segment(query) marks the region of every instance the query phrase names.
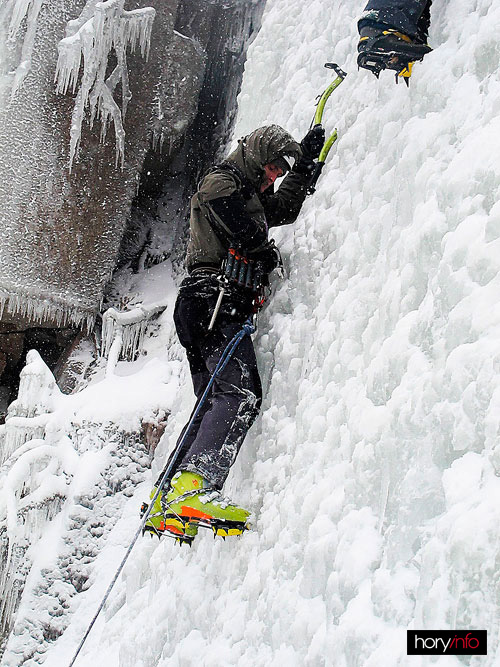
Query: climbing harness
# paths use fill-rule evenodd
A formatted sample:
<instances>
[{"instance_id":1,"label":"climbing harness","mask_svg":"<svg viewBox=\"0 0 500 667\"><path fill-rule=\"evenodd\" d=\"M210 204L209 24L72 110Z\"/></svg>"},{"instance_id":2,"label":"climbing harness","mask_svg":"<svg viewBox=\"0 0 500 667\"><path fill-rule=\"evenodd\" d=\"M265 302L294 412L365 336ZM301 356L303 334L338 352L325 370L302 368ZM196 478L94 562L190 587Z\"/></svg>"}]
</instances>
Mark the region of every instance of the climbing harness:
<instances>
[{"instance_id":1,"label":"climbing harness","mask_svg":"<svg viewBox=\"0 0 500 667\"><path fill-rule=\"evenodd\" d=\"M223 275L228 281L233 282L242 287L256 291L260 285L261 273L259 269L259 263L247 257L235 248L230 248L228 252L227 259L223 268Z\"/></svg>"},{"instance_id":2,"label":"climbing harness","mask_svg":"<svg viewBox=\"0 0 500 667\"><path fill-rule=\"evenodd\" d=\"M324 91L319 97L315 114L312 122L311 127L322 125L323 114L326 103L332 93L343 81L347 75L336 63L325 63L325 67L329 69L333 69L337 75L335 79ZM338 137L336 128L329 138L325 142L322 148L307 190L308 194L315 193L315 187L324 167L326 159L333 145Z\"/></svg>"},{"instance_id":3,"label":"climbing harness","mask_svg":"<svg viewBox=\"0 0 500 667\"><path fill-rule=\"evenodd\" d=\"M177 445L163 473L155 493L143 515L141 522L98 608L81 641L69 666L73 666L94 624L108 599L111 592L132 550L140 535L144 533L146 523L154 504L171 475L188 434L207 398L217 377L223 372L239 344L246 335L252 335L255 331L255 327L250 317L243 325L240 331L235 334L224 350L214 371L202 395L196 403L189 421L180 440Z\"/></svg>"},{"instance_id":4,"label":"climbing harness","mask_svg":"<svg viewBox=\"0 0 500 667\"><path fill-rule=\"evenodd\" d=\"M258 312L263 305L266 297L265 288L265 278L266 274L262 262L248 257L240 250L235 248L229 248L226 259L222 263L219 279L220 288L218 296L207 331L212 331L223 300L224 296L231 286L237 286L251 291L253 295L253 306L254 314Z\"/></svg>"}]
</instances>

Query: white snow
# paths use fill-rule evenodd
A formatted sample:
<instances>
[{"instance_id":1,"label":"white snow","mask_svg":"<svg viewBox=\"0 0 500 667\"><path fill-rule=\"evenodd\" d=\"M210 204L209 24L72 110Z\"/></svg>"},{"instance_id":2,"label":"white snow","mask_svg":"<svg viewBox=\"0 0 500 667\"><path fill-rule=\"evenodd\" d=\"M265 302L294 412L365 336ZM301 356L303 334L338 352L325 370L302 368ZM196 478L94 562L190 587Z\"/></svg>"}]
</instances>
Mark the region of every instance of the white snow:
<instances>
[{"instance_id":1,"label":"white snow","mask_svg":"<svg viewBox=\"0 0 500 667\"><path fill-rule=\"evenodd\" d=\"M316 97L332 79L323 62L336 61L349 75L329 101L323 118L328 132L337 127L340 134L313 197L309 198L296 225L273 232L285 258L286 275L262 313L255 341L265 392L262 414L249 434L223 492L254 512L254 529L239 539L222 541L200 532L191 550L144 537L138 544L75 665L116 667L259 666L275 665L340 667L497 665L500 661L498 599L498 527L500 523L500 159L500 77L498 35L500 7L494 0L433 2L430 41L435 50L415 67L409 90L384 72L378 82L370 73L356 70L356 19L365 4L325 0L268 0L261 30L249 51L233 140L266 123L279 123L300 139L310 125ZM168 307L144 341L144 354L134 362L118 362L106 378L104 364L86 389L74 396L58 398L45 428L57 437L34 441L39 448L62 442L67 485L64 506L32 551L32 569L4 658L4 665L68 665L139 523L138 512L191 410L193 399L185 358L172 330L172 288ZM487 658L407 658L406 629L487 629L490 644ZM172 413L149 475L120 460L108 438L116 427L123 433L137 433L142 418L163 408ZM73 568L81 570L85 582L80 593L66 585ZM107 496L114 474L119 485L131 480L127 495ZM60 636L53 642L43 641L42 627L60 628ZM82 529L94 520L103 536L92 538ZM10 471L33 452L28 441ZM46 473L59 493L53 467Z\"/></svg>"}]
</instances>

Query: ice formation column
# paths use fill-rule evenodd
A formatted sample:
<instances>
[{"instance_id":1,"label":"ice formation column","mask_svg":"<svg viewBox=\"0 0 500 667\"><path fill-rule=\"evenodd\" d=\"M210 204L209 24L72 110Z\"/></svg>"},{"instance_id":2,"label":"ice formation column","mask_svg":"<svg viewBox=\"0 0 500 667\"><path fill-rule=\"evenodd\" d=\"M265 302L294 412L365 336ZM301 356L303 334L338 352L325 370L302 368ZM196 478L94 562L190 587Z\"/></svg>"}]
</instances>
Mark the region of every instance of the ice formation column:
<instances>
[{"instance_id":1,"label":"ice formation column","mask_svg":"<svg viewBox=\"0 0 500 667\"><path fill-rule=\"evenodd\" d=\"M18 398L12 402L9 408L4 429L4 434L0 444L0 465L4 463L20 446L29 440L44 437L46 416L52 412L54 395L60 393L56 385L53 375L41 358L38 352L33 350L28 353L26 366L21 372Z\"/></svg>"}]
</instances>

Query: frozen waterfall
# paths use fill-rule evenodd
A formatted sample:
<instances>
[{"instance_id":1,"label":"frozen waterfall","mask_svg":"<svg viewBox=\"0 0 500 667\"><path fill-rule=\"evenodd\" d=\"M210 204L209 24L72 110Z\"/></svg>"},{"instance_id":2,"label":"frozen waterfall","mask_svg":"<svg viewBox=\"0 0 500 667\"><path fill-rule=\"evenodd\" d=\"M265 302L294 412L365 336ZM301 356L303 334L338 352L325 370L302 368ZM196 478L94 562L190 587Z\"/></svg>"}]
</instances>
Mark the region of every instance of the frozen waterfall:
<instances>
[{"instance_id":1,"label":"frozen waterfall","mask_svg":"<svg viewBox=\"0 0 500 667\"><path fill-rule=\"evenodd\" d=\"M498 527L500 523L500 134L499 4L493 0L433 2L430 42L435 50L414 67L410 88L395 85L393 75L383 72L379 80L356 68L357 18L366 3L335 0L267 0L261 30L249 49L233 140L263 124L279 123L300 139L311 123L316 97L331 80L324 61L337 62L349 75L327 104L324 120L327 131L337 127L340 134L313 196L308 199L296 224L273 234L283 253L286 275L262 313L255 342L265 391L262 414L250 432L223 492L254 511L254 529L237 540L222 542L201 531L190 550L148 538L139 541L76 664L121 667L239 666L354 667L417 665L492 667L499 664ZM2 662L7 667L68 665L138 525L140 508L191 410L193 398L185 357L175 337L170 304L134 361L117 361L109 376L102 366L84 391L55 401L45 427L62 438L67 504L44 529ZM488 657L436 657L432 663L405 655L407 629L487 629ZM97 425L93 436L87 425L105 424L136 434L143 418L162 409L171 414L149 473L146 454L138 444L123 452ZM56 468L48 465L47 478L55 482ZM9 501L1 487L2 508ZM169 305L176 296L170 282Z\"/></svg>"}]
</instances>

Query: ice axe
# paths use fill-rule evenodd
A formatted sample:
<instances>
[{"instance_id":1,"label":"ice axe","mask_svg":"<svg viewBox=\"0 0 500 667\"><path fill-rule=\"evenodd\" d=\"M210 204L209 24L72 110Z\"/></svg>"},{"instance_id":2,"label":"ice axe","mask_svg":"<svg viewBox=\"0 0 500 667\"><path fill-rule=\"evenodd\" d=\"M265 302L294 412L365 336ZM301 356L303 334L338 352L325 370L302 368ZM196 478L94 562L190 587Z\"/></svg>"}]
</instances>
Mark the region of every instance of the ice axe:
<instances>
[{"instance_id":1,"label":"ice axe","mask_svg":"<svg viewBox=\"0 0 500 667\"><path fill-rule=\"evenodd\" d=\"M340 85L347 75L336 63L325 63L325 68L332 69L336 72L337 76L329 85L319 97L315 114L310 127L322 125L323 114L326 103L333 91ZM331 136L325 142L322 148L307 190L308 194L314 193L316 184L322 171L329 152L338 137L336 128Z\"/></svg>"}]
</instances>

